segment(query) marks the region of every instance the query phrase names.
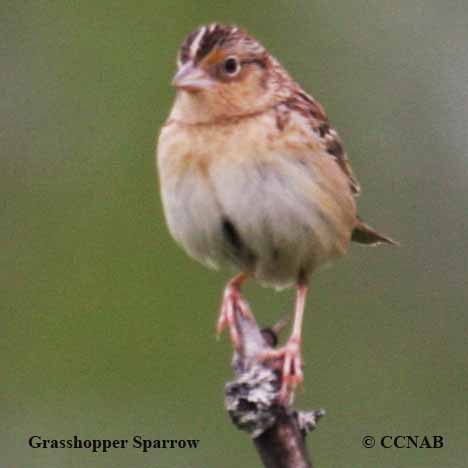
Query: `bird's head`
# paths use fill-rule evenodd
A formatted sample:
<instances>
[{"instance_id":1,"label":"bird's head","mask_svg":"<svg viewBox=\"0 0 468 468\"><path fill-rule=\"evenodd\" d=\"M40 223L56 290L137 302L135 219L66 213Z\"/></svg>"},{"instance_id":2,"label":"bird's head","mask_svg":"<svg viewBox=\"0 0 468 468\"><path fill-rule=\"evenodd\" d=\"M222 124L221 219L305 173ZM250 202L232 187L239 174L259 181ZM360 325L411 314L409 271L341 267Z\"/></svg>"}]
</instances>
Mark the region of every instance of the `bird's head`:
<instances>
[{"instance_id":1,"label":"bird's head","mask_svg":"<svg viewBox=\"0 0 468 468\"><path fill-rule=\"evenodd\" d=\"M182 114L183 120L198 121L210 121L218 118L238 116L259 112L275 104L284 94L282 87L287 75L278 63L259 42L237 27L213 24L198 28L187 36L180 49L178 57L178 69L172 81L178 92L175 109L176 114Z\"/></svg>"}]
</instances>

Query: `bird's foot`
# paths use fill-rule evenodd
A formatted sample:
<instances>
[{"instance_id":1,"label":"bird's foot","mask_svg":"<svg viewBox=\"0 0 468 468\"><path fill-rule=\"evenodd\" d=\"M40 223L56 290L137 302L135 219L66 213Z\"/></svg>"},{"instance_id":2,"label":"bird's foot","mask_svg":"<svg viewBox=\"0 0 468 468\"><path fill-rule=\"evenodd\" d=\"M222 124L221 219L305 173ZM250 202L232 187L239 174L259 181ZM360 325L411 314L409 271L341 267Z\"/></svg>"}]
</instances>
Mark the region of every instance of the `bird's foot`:
<instances>
[{"instance_id":1,"label":"bird's foot","mask_svg":"<svg viewBox=\"0 0 468 468\"><path fill-rule=\"evenodd\" d=\"M227 326L229 329L231 341L235 349L239 351L241 347L241 343L236 322L236 314L239 313L246 319L252 320L253 316L247 303L243 298L240 292L239 285L232 280L227 286L224 292L219 316L216 328L217 335L218 337Z\"/></svg>"},{"instance_id":2,"label":"bird's foot","mask_svg":"<svg viewBox=\"0 0 468 468\"><path fill-rule=\"evenodd\" d=\"M272 349L263 353L258 357L262 361L271 361L275 367L279 369L281 373L281 386L279 394L279 402L285 405L289 403L290 398L297 386L303 382L304 378L302 368L303 367L300 346L300 338L292 336L284 346L278 349Z\"/></svg>"}]
</instances>

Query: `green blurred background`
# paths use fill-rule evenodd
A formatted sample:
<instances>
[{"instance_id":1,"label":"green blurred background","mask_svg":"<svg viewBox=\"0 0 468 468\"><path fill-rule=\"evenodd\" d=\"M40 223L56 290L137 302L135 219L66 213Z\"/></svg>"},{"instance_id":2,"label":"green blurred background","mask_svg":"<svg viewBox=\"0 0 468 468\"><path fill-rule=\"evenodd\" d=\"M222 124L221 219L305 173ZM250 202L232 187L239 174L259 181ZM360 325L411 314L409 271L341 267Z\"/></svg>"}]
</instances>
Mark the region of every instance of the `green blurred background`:
<instances>
[{"instance_id":1,"label":"green blurred background","mask_svg":"<svg viewBox=\"0 0 468 468\"><path fill-rule=\"evenodd\" d=\"M229 340L214 341L214 323L226 274L209 271L187 258L171 239L164 224L155 175L154 153L155 137L168 112L174 93L169 85L180 41L197 25L215 20L242 25L260 39L306 89L323 103L342 136L365 192L358 203L364 219L401 241L402 248L365 249L354 245L346 259L318 273L313 280L304 329L305 387L296 400L300 408L326 407L328 414L308 440L318 467L450 467L465 467L468 447L467 371L468 133L468 5L466 1L268 1L252 2L108 1L2 1L0 7L0 185L1 191L0 466L8 468L62 467L227 468L260 466L249 438L232 427L223 408L223 383L231 376ZM155 450L146 455L130 449L98 454L77 450L32 450L26 440L35 433L47 438L129 438L138 433L150 438L200 438L199 450ZM363 449L360 441L365 434L440 434L446 438L443 449ZM250 284L245 291L260 322L270 325L292 309L292 292L279 293Z\"/></svg>"}]
</instances>

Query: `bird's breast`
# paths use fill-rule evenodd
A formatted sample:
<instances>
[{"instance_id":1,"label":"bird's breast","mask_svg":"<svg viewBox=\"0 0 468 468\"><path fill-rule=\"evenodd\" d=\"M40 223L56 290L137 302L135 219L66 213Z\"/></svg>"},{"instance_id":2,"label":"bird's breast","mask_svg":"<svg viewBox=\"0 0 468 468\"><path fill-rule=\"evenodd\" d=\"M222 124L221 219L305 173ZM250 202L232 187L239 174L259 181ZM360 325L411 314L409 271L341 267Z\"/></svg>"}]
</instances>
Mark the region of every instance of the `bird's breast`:
<instances>
[{"instance_id":1,"label":"bird's breast","mask_svg":"<svg viewBox=\"0 0 468 468\"><path fill-rule=\"evenodd\" d=\"M246 122L228 126L183 126L171 124L163 128L158 145L158 162L163 203L167 221L172 234L192 256L206 264L214 266L228 264L255 274L261 281L278 286L283 286L294 282L302 271L306 273L333 257L342 254L346 248L355 219L354 201L336 163L330 157L322 155L318 144L300 132L286 136L277 130L272 117L265 117L266 121L257 125Z\"/></svg>"}]
</instances>

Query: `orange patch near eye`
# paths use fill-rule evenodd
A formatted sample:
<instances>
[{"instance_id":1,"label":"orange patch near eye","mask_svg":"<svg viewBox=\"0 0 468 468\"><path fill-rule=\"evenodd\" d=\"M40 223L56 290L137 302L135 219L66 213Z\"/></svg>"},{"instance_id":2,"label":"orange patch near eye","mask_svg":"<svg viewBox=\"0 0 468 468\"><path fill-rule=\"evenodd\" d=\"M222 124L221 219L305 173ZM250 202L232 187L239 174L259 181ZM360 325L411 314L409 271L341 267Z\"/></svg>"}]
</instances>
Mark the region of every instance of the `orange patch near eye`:
<instances>
[{"instance_id":1,"label":"orange patch near eye","mask_svg":"<svg viewBox=\"0 0 468 468\"><path fill-rule=\"evenodd\" d=\"M205 57L202 62L205 65L214 65L219 63L223 61L226 56L226 55L225 51L217 47Z\"/></svg>"}]
</instances>

